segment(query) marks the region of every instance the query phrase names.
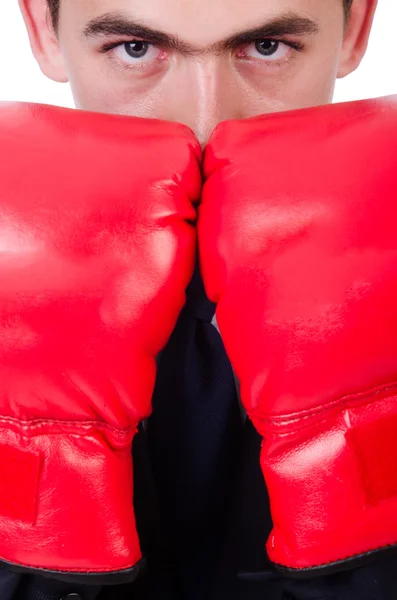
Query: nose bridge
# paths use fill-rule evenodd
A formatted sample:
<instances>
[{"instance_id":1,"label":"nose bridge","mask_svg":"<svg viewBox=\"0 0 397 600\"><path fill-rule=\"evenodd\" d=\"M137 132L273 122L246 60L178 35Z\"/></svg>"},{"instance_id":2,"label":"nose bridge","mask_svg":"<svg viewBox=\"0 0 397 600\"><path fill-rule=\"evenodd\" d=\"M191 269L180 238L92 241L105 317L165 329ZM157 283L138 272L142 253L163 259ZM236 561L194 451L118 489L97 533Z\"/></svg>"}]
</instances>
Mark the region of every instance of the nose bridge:
<instances>
[{"instance_id":1,"label":"nose bridge","mask_svg":"<svg viewBox=\"0 0 397 600\"><path fill-rule=\"evenodd\" d=\"M227 68L217 57L210 57L196 58L185 63L183 67L184 72L179 74L176 89L178 96L178 109L179 113L176 118L191 127L202 144L206 143L216 125L221 121L237 117L237 96L233 88L232 77Z\"/></svg>"},{"instance_id":2,"label":"nose bridge","mask_svg":"<svg viewBox=\"0 0 397 600\"><path fill-rule=\"evenodd\" d=\"M221 88L220 77L221 79L221 70L215 59L201 61L197 61L195 66L196 74L196 86L197 90L196 103L196 121L195 126L199 133L203 133L216 121L220 118L222 110L226 109L222 105L220 96Z\"/></svg>"}]
</instances>

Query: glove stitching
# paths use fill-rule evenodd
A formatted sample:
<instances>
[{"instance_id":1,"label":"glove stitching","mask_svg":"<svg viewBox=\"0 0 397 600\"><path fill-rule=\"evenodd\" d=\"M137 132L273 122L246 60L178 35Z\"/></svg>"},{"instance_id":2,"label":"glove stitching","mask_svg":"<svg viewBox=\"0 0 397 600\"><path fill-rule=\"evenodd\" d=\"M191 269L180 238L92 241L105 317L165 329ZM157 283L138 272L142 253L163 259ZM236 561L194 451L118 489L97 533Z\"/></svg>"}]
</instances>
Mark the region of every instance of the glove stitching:
<instances>
[{"instance_id":1,"label":"glove stitching","mask_svg":"<svg viewBox=\"0 0 397 600\"><path fill-rule=\"evenodd\" d=\"M371 398L397 390L397 383L393 383L371 389L364 392L360 392L342 397L336 400L331 401L326 405L309 409L272 417L265 416L258 413L249 413L250 420L259 420L263 423L280 427L310 419L336 408L341 408L341 412L348 404L354 403L355 407L368 403ZM324 422L325 418L320 421L314 421L317 423Z\"/></svg>"},{"instance_id":2,"label":"glove stitching","mask_svg":"<svg viewBox=\"0 0 397 600\"><path fill-rule=\"evenodd\" d=\"M21 433L28 435L38 435L43 432L41 430L47 427L51 428L51 434L62 433L73 433L87 435L92 429L109 432L121 438L128 436L136 432L137 428L134 424L123 429L116 428L102 421L93 420L81 421L69 421L45 419L35 419L29 420L19 419L12 417L0 416L0 426L9 427L15 427ZM58 427L58 431L53 431Z\"/></svg>"},{"instance_id":3,"label":"glove stitching","mask_svg":"<svg viewBox=\"0 0 397 600\"><path fill-rule=\"evenodd\" d=\"M100 575L108 573L119 573L123 571L127 571L139 565L139 561L135 561L124 566L115 568L105 567L101 568L99 572L98 569L93 569L70 566L67 570L63 571L56 570L52 570L49 572L56 574L64 574L69 575L74 573L83 575L86 574ZM23 565L17 565L20 567L37 570L43 571L42 566L31 564L24 562ZM9 564L6 559L0 557L0 561L4 561L4 564Z\"/></svg>"},{"instance_id":4,"label":"glove stitching","mask_svg":"<svg viewBox=\"0 0 397 600\"><path fill-rule=\"evenodd\" d=\"M370 548L364 552L360 554L356 554L344 556L345 557L338 558L331 562L328 562L312 564L303 568L298 568L291 565L287 563L281 565L272 561L272 562L276 569L282 569L280 570L288 569L295 572L303 572L307 571L311 569L315 570L319 570L324 567L330 567L339 563L343 563L347 561L358 561L364 558L369 554L376 553L380 551L389 549L391 550L396 549L397 539L394 543L390 543L385 545Z\"/></svg>"}]
</instances>

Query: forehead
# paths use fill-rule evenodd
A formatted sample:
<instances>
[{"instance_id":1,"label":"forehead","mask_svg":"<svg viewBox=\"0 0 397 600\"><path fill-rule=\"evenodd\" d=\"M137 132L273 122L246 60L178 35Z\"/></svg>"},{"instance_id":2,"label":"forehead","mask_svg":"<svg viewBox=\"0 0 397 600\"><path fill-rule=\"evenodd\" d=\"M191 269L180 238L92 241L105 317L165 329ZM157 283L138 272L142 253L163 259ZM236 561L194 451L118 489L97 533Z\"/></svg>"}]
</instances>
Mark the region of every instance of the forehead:
<instances>
[{"instance_id":1,"label":"forehead","mask_svg":"<svg viewBox=\"0 0 397 600\"><path fill-rule=\"evenodd\" d=\"M211 44L236 32L257 27L270 20L291 14L311 19L318 22L321 27L321 20L327 21L333 15L340 13L343 0L66 0L61 10L81 23L82 28L90 20L108 14L117 14L168 34L173 34L194 44Z\"/></svg>"}]
</instances>

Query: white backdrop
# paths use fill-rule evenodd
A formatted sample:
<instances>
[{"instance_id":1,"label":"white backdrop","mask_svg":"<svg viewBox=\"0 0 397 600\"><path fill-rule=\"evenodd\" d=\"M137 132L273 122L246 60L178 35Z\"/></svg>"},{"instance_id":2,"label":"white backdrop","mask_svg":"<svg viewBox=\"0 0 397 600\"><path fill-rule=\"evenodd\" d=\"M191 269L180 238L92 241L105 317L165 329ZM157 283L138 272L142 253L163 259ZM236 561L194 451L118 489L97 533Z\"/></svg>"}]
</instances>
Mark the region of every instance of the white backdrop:
<instances>
[{"instance_id":1,"label":"white backdrop","mask_svg":"<svg viewBox=\"0 0 397 600\"><path fill-rule=\"evenodd\" d=\"M1 0L0 9L0 100L20 100L62 105L73 107L73 101L68 85L54 83L44 77L31 54L27 37L16 0ZM359 69L349 77L337 82L335 101L351 100L397 93L397 70L395 64L397 60L396 34L397 8L397 0L379 0L378 12L367 55Z\"/></svg>"}]
</instances>

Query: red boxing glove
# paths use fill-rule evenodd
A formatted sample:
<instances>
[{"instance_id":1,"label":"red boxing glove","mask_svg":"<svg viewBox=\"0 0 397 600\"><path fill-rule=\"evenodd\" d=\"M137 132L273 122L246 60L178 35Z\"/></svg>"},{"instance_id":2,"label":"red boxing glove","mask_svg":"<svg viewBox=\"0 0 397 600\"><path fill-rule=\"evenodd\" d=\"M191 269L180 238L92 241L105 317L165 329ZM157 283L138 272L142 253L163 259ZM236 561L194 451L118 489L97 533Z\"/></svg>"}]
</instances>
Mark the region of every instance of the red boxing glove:
<instances>
[{"instance_id":1,"label":"red boxing glove","mask_svg":"<svg viewBox=\"0 0 397 600\"><path fill-rule=\"evenodd\" d=\"M96 582L118 582L135 577L141 556L133 512L131 444L139 421L150 414L155 377L155 358L169 338L185 300L185 291L194 270L196 202L200 194L200 149L192 133L184 125L27 104L1 104L0 109L0 411L0 559L8 564L46 570L65 579L97 574Z\"/></svg>"},{"instance_id":2,"label":"red boxing glove","mask_svg":"<svg viewBox=\"0 0 397 600\"><path fill-rule=\"evenodd\" d=\"M273 563L297 576L342 569L397 546L397 97L269 115L245 121L223 123L217 128L205 153L206 180L199 216L199 241L203 274L209 297L218 304L217 317L225 346L241 384L242 399L252 421L264 439L260 459L269 492L274 527L266 548Z\"/></svg>"}]
</instances>

